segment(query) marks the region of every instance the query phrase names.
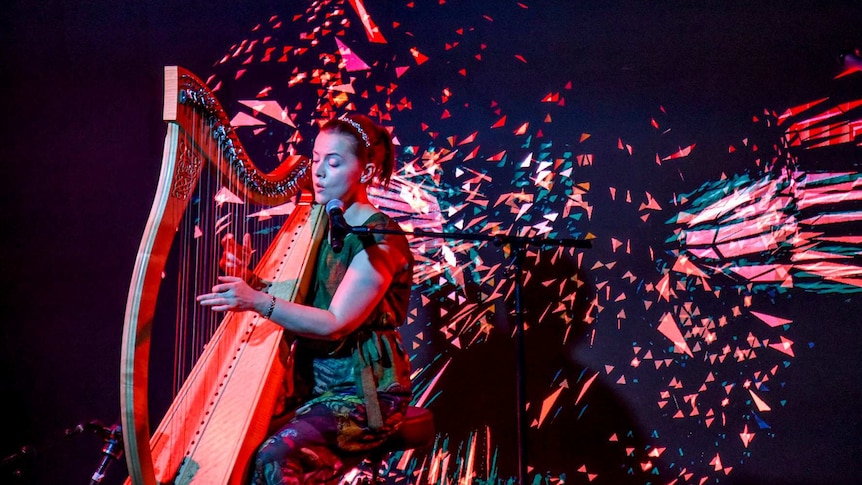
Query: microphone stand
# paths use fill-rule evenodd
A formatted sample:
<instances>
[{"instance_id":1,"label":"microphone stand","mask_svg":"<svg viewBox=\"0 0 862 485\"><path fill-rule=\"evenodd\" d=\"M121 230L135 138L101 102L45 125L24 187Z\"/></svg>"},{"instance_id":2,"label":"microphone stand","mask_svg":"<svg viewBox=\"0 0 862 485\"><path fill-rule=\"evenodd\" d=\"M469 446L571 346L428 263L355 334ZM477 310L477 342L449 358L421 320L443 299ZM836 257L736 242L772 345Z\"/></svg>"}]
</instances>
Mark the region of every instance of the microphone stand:
<instances>
[{"instance_id":1,"label":"microphone stand","mask_svg":"<svg viewBox=\"0 0 862 485\"><path fill-rule=\"evenodd\" d=\"M109 466L113 460L119 460L123 454L123 441L121 427L118 423L108 428L97 420L92 420L85 424L79 424L64 431L63 439L67 439L85 432L93 432L102 438L104 442L102 451L103 457L98 469L91 477L90 485L97 485L102 481ZM21 447L19 451L0 460L0 469L10 466L17 465L11 473L14 478L21 480L25 478L23 468L24 464L18 463L26 458L33 458L51 449L55 448L59 441L47 443L40 448L28 445Z\"/></svg>"},{"instance_id":2,"label":"microphone stand","mask_svg":"<svg viewBox=\"0 0 862 485\"><path fill-rule=\"evenodd\" d=\"M347 225L347 231L356 234L398 234L425 237L482 241L491 241L496 247L508 243L514 251L515 301L516 331L516 389L517 423L516 433L518 448L518 477L520 485L527 485L526 461L528 456L526 442L526 400L525 375L526 361L524 339L524 318L522 308L523 264L525 256L525 250L528 246L545 247L557 247L592 248L592 241L582 239L554 239L535 237L523 237L500 234L490 235L454 232L448 233L429 231L418 229L411 231L398 230L360 226L356 227Z\"/></svg>"}]
</instances>

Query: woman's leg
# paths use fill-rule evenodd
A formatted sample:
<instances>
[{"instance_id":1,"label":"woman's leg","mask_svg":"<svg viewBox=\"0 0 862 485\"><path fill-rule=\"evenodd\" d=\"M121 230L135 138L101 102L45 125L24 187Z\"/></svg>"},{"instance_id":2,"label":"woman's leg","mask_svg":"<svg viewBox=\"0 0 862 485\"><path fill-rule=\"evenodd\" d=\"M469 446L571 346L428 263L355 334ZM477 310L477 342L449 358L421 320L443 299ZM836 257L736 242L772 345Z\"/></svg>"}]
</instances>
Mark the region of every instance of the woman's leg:
<instances>
[{"instance_id":1,"label":"woman's leg","mask_svg":"<svg viewBox=\"0 0 862 485\"><path fill-rule=\"evenodd\" d=\"M393 433L403 418L408 399L404 397L381 394L381 406L385 423L383 429L373 431L368 428L364 406L337 400L319 403L304 408L262 445L255 456L252 485L267 485L334 484L346 472L360 463L369 451L379 445Z\"/></svg>"},{"instance_id":2,"label":"woman's leg","mask_svg":"<svg viewBox=\"0 0 862 485\"><path fill-rule=\"evenodd\" d=\"M253 485L296 485L313 482L326 482L337 477L342 468L342 461L333 451L334 446L333 417L317 413L296 416L263 444L255 455L254 469L252 481Z\"/></svg>"}]
</instances>

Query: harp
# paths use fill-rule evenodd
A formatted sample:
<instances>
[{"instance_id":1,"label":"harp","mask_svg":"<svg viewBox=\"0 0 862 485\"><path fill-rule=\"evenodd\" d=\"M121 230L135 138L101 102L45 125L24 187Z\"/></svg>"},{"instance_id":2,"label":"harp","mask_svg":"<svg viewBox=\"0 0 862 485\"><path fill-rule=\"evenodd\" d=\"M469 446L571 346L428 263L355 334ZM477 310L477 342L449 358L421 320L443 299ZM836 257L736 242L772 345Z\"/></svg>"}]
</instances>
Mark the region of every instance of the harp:
<instances>
[{"instance_id":1,"label":"harp","mask_svg":"<svg viewBox=\"0 0 862 485\"><path fill-rule=\"evenodd\" d=\"M280 327L251 312L218 314L178 302L176 311L189 320L210 318L212 329L197 345L195 355L180 358L190 362L158 426L151 431L150 381L151 367L150 355L156 317L156 305L170 252L176 251L176 236L189 219L198 224L201 216L189 217L189 207L195 203L194 191L205 173L242 200L264 207L295 206L270 243L254 269L255 278L267 282L265 291L278 297L296 301L302 298L323 226L323 211L299 194L308 177L307 161L297 156L287 157L277 168L266 174L251 162L216 97L199 78L181 67L166 66L164 116L167 128L158 187L136 259L126 306L120 368L121 418L129 477L127 483L146 485L169 483L238 484L244 477L255 448L265 438L273 412L284 393L284 381L286 344ZM208 287L199 287L197 293L208 291ZM211 256L210 265L219 266Z\"/></svg>"}]
</instances>

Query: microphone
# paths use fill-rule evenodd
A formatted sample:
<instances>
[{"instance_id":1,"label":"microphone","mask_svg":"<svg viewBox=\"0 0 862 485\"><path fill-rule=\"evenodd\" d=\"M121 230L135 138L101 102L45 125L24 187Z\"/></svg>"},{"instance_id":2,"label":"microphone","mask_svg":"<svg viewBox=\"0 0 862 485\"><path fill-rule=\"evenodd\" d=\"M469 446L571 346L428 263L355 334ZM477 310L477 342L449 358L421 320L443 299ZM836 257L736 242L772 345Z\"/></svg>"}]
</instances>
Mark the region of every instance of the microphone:
<instances>
[{"instance_id":1,"label":"microphone","mask_svg":"<svg viewBox=\"0 0 862 485\"><path fill-rule=\"evenodd\" d=\"M121 425L116 424L109 428L105 427L97 432L104 435L103 457L97 469L93 474L91 478L90 485L97 485L101 483L105 476L108 468L113 461L118 461L122 458L124 449L122 430Z\"/></svg>"},{"instance_id":2,"label":"microphone","mask_svg":"<svg viewBox=\"0 0 862 485\"><path fill-rule=\"evenodd\" d=\"M339 253L342 249L345 236L352 231L352 227L344 220L344 203L337 199L332 199L326 204L325 208L329 218L329 240L334 253Z\"/></svg>"}]
</instances>

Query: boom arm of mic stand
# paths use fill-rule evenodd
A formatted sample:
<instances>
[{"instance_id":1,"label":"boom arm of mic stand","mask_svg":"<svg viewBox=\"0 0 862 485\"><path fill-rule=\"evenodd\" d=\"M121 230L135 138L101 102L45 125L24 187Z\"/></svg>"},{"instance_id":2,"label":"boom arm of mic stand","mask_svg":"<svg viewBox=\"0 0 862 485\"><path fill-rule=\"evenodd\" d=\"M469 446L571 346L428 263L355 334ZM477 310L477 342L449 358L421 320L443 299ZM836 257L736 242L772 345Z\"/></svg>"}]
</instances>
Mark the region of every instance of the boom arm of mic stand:
<instances>
[{"instance_id":1,"label":"boom arm of mic stand","mask_svg":"<svg viewBox=\"0 0 862 485\"><path fill-rule=\"evenodd\" d=\"M505 244L512 244L520 246L556 246L580 248L587 249L592 248L592 241L587 239L574 239L570 238L556 239L533 237L525 237L496 234L491 235L470 233L452 232L447 233L443 232L428 231L421 229L409 231L380 228L374 228L362 226L351 226L348 231L355 234L394 234L411 235L419 237L438 237L448 239L460 239L484 241L492 242L496 247Z\"/></svg>"}]
</instances>

